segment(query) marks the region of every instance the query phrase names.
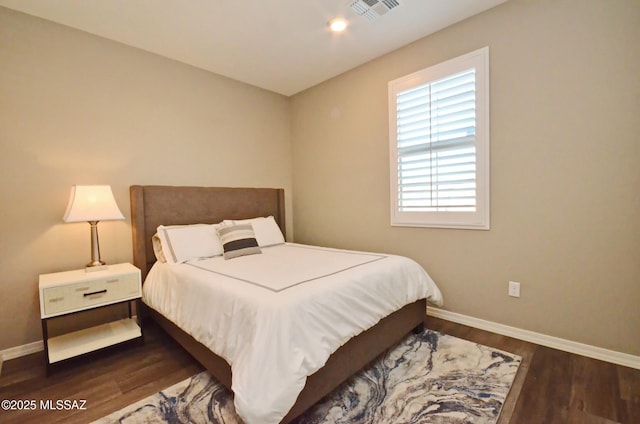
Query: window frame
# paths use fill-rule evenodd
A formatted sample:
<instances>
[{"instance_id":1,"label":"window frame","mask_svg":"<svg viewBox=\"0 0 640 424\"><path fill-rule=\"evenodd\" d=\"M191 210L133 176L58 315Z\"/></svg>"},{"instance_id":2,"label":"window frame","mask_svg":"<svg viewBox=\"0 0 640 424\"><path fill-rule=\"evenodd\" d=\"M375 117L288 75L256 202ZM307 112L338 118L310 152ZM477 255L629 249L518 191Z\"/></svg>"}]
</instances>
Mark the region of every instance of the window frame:
<instances>
[{"instance_id":1,"label":"window frame","mask_svg":"<svg viewBox=\"0 0 640 424\"><path fill-rule=\"evenodd\" d=\"M489 65L489 47L484 47L477 50L418 71L388 82L390 173L391 226L448 228L490 230L490 164ZM448 211L400 211L399 204L397 110L397 93L398 93L454 75L473 68L475 71L475 107L476 118L475 135L476 191L475 196L476 212Z\"/></svg>"}]
</instances>

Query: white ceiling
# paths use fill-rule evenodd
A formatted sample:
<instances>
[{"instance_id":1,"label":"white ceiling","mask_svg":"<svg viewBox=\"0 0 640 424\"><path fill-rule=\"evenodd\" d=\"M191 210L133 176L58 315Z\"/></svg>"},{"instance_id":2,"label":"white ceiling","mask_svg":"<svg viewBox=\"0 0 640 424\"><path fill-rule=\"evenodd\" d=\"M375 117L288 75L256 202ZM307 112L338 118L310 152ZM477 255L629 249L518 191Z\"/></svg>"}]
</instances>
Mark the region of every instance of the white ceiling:
<instances>
[{"instance_id":1,"label":"white ceiling","mask_svg":"<svg viewBox=\"0 0 640 424\"><path fill-rule=\"evenodd\" d=\"M400 5L371 22L355 13L349 6L356 0L0 0L0 5L72 27L176 60L262 88L286 95L294 94L425 36L502 3L507 0L398 0ZM327 22L338 16L347 18L348 29L340 34L330 33Z\"/></svg>"}]
</instances>

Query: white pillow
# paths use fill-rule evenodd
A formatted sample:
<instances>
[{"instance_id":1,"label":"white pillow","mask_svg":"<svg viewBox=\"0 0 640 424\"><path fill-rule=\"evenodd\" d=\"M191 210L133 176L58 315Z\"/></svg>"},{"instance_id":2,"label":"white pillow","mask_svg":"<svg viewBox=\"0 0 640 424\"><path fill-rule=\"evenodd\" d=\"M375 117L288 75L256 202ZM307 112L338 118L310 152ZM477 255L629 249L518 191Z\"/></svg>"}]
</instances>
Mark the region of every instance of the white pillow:
<instances>
[{"instance_id":1,"label":"white pillow","mask_svg":"<svg viewBox=\"0 0 640 424\"><path fill-rule=\"evenodd\" d=\"M259 247L269 246L286 243L284 237L280 229L273 216L266 217L260 217L242 220L224 221L227 223L231 222L235 224L240 224L249 223L252 225Z\"/></svg>"},{"instance_id":2,"label":"white pillow","mask_svg":"<svg viewBox=\"0 0 640 424\"><path fill-rule=\"evenodd\" d=\"M172 263L181 263L193 259L206 258L221 255L223 254L223 248L215 228L220 224L192 224L194 225L158 226L157 233L161 243L162 251L167 262Z\"/></svg>"}]
</instances>

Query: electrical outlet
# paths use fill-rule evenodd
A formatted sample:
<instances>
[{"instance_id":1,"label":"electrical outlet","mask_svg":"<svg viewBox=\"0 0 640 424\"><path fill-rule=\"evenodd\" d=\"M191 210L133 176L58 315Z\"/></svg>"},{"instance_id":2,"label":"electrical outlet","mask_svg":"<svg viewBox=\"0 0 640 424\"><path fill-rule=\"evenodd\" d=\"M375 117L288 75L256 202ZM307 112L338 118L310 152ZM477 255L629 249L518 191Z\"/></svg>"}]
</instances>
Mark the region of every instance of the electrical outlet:
<instances>
[{"instance_id":1,"label":"electrical outlet","mask_svg":"<svg viewBox=\"0 0 640 424\"><path fill-rule=\"evenodd\" d=\"M508 291L508 295L512 297L520 297L520 284L519 282L509 281Z\"/></svg>"}]
</instances>

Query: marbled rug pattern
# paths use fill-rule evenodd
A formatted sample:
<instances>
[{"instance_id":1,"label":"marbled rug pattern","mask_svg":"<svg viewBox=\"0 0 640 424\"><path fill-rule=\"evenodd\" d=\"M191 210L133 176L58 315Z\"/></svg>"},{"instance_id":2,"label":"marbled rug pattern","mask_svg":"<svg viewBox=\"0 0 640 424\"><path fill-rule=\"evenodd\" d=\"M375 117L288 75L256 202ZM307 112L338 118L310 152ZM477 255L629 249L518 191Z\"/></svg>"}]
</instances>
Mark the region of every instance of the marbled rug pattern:
<instances>
[{"instance_id":1,"label":"marbled rug pattern","mask_svg":"<svg viewBox=\"0 0 640 424\"><path fill-rule=\"evenodd\" d=\"M421 334L411 334L396 347L388 351L367 368L350 379L296 420L296 424L350 424L443 423L450 424L467 423L488 424L495 423L514 379L521 360L519 356L425 329ZM161 392L99 420L94 424L121 423L125 424L156 423L203 423L241 424L242 420L235 414L232 394L206 372L202 372Z\"/></svg>"}]
</instances>

